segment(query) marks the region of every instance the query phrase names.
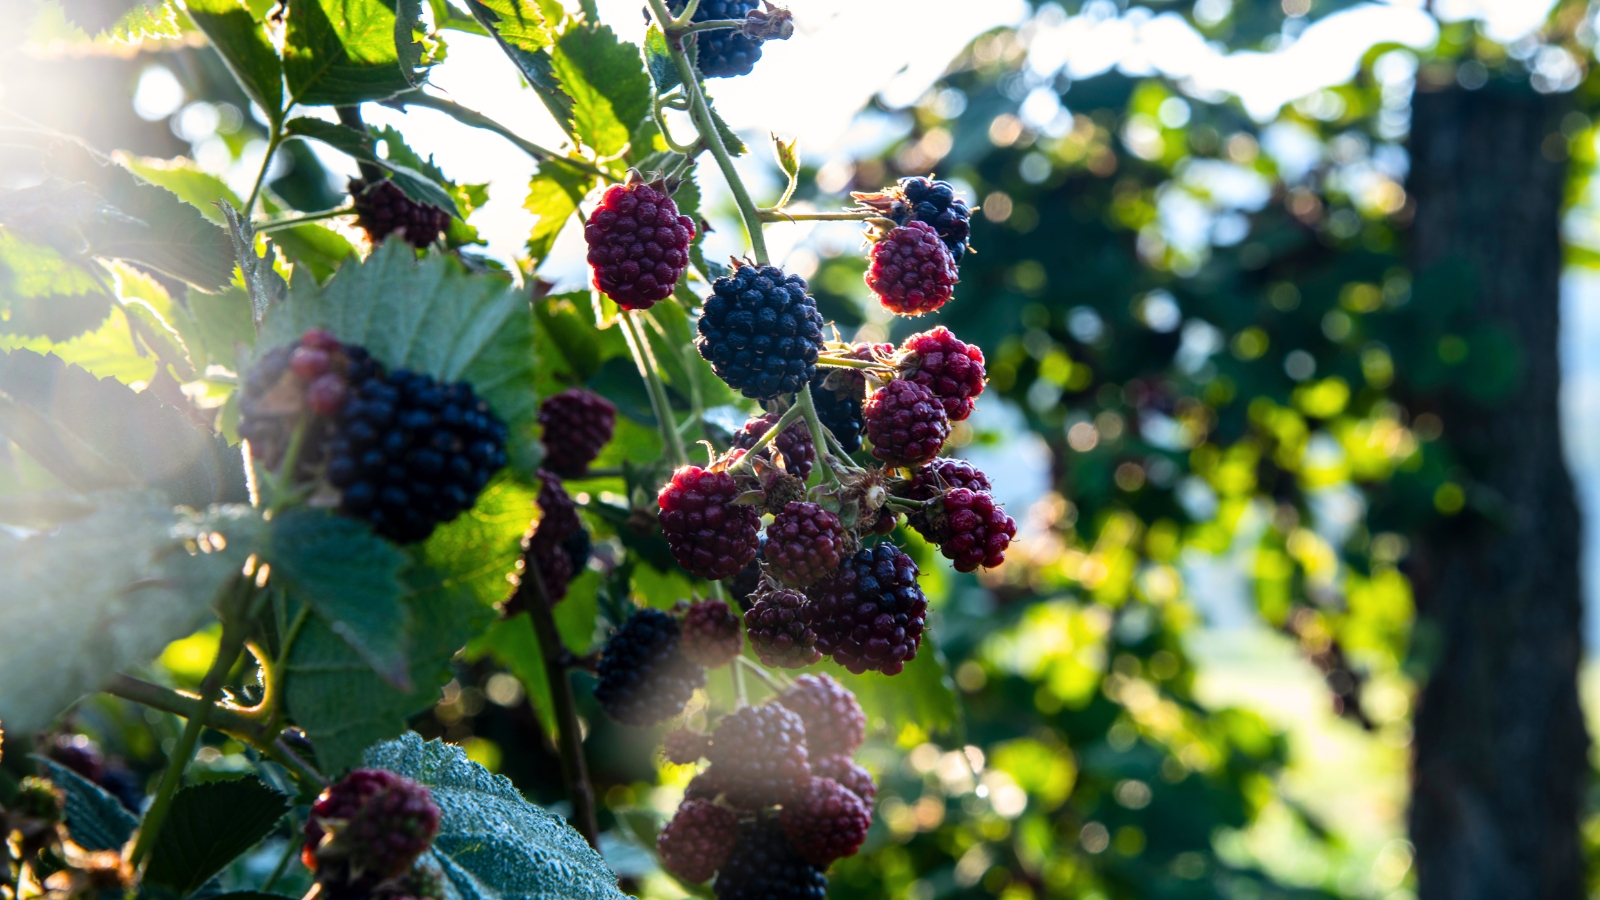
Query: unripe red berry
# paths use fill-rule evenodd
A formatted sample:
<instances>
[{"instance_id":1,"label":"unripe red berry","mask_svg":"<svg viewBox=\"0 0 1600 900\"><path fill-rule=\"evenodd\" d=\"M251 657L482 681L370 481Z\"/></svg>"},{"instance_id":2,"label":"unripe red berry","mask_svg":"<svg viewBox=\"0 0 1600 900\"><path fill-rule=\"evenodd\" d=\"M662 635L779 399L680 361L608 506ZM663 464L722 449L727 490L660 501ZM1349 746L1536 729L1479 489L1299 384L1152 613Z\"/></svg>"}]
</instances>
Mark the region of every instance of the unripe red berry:
<instances>
[{"instance_id":1,"label":"unripe red berry","mask_svg":"<svg viewBox=\"0 0 1600 900\"><path fill-rule=\"evenodd\" d=\"M805 792L811 777L803 722L798 715L784 707L770 704L743 707L723 719L712 734L712 743L708 754L717 783L730 803L739 808L757 809L793 801Z\"/></svg>"},{"instance_id":2,"label":"unripe red berry","mask_svg":"<svg viewBox=\"0 0 1600 900\"><path fill-rule=\"evenodd\" d=\"M838 517L815 503L791 501L777 514L768 529L764 554L771 572L783 583L795 587L805 587L832 574L838 567L844 551L845 533Z\"/></svg>"},{"instance_id":3,"label":"unripe red berry","mask_svg":"<svg viewBox=\"0 0 1600 900\"><path fill-rule=\"evenodd\" d=\"M779 824L794 847L808 862L818 866L827 866L838 859L854 855L864 842L871 823L871 813L861 798L832 779L813 777L804 795L793 802L785 804L779 815Z\"/></svg>"},{"instance_id":4,"label":"unripe red berry","mask_svg":"<svg viewBox=\"0 0 1600 900\"><path fill-rule=\"evenodd\" d=\"M663 866L689 883L707 882L726 861L738 837L738 821L735 813L708 800L694 799L682 803L673 818L657 836L657 852Z\"/></svg>"},{"instance_id":5,"label":"unripe red berry","mask_svg":"<svg viewBox=\"0 0 1600 900\"><path fill-rule=\"evenodd\" d=\"M874 806L877 794L877 787L870 773L846 755L833 755L811 760L813 772L817 777L831 778L858 796L870 811Z\"/></svg>"},{"instance_id":6,"label":"unripe red berry","mask_svg":"<svg viewBox=\"0 0 1600 900\"><path fill-rule=\"evenodd\" d=\"M307 388L306 397L308 405L316 415L327 417L335 416L342 408L347 395L347 384L343 377L330 372L319 376Z\"/></svg>"},{"instance_id":7,"label":"unripe red berry","mask_svg":"<svg viewBox=\"0 0 1600 900\"><path fill-rule=\"evenodd\" d=\"M718 580L735 575L753 559L758 549L759 512L755 508L734 504L741 491L734 479L724 472L711 472L692 465L677 470L658 495L659 521L673 558L690 574L710 580Z\"/></svg>"},{"instance_id":8,"label":"unripe red berry","mask_svg":"<svg viewBox=\"0 0 1600 900\"><path fill-rule=\"evenodd\" d=\"M893 466L914 467L928 462L937 457L950 432L949 421L942 404L927 387L904 380L895 380L877 391L868 399L864 411L867 434L873 445L872 453L875 457Z\"/></svg>"},{"instance_id":9,"label":"unripe red berry","mask_svg":"<svg viewBox=\"0 0 1600 900\"><path fill-rule=\"evenodd\" d=\"M565 478L579 478L586 474L588 467L612 438L615 426L616 408L610 401L590 391L573 388L549 396L541 402L538 419L543 431L542 442L546 450L543 467Z\"/></svg>"},{"instance_id":10,"label":"unripe red berry","mask_svg":"<svg viewBox=\"0 0 1600 900\"><path fill-rule=\"evenodd\" d=\"M302 380L311 381L328 371L330 362L330 352L325 349L306 346L302 338L302 345L294 349L290 356L290 367Z\"/></svg>"},{"instance_id":11,"label":"unripe red berry","mask_svg":"<svg viewBox=\"0 0 1600 900\"><path fill-rule=\"evenodd\" d=\"M313 806L305 828L306 840L302 856L308 867L318 872L318 879L349 884L369 880L376 882L404 875L437 835L440 813L427 788L386 770L357 769L322 792Z\"/></svg>"},{"instance_id":12,"label":"unripe red berry","mask_svg":"<svg viewBox=\"0 0 1600 900\"><path fill-rule=\"evenodd\" d=\"M897 314L915 316L937 310L952 298L954 286L958 281L956 262L933 226L919 221L911 221L891 230L873 245L865 281L884 307Z\"/></svg>"},{"instance_id":13,"label":"unripe red berry","mask_svg":"<svg viewBox=\"0 0 1600 900\"><path fill-rule=\"evenodd\" d=\"M903 354L900 370L901 377L925 386L940 400L950 421L964 421L973 411L975 398L983 392L986 377L984 357L980 348L962 342L944 326L939 326L930 331L911 336L900 346Z\"/></svg>"},{"instance_id":14,"label":"unripe red berry","mask_svg":"<svg viewBox=\"0 0 1600 900\"><path fill-rule=\"evenodd\" d=\"M793 685L777 698L777 702L800 715L806 729L808 752L814 756L851 755L861 746L865 736L866 717L854 694L826 673L803 675L796 679Z\"/></svg>"},{"instance_id":15,"label":"unripe red berry","mask_svg":"<svg viewBox=\"0 0 1600 900\"><path fill-rule=\"evenodd\" d=\"M822 657L816 646L816 634L808 622L808 598L798 590L780 589L758 594L750 610L745 614L744 621L753 648L764 665L785 668L800 668L818 662Z\"/></svg>"},{"instance_id":16,"label":"unripe red berry","mask_svg":"<svg viewBox=\"0 0 1600 900\"><path fill-rule=\"evenodd\" d=\"M715 668L728 664L741 652L743 643L738 619L723 600L704 600L690 605L684 615L682 626L681 650L686 659L705 668Z\"/></svg>"},{"instance_id":17,"label":"unripe red berry","mask_svg":"<svg viewBox=\"0 0 1600 900\"><path fill-rule=\"evenodd\" d=\"M671 295L689 263L689 249L695 226L688 217L679 215L675 201L656 187L644 182L610 186L584 228L594 286L625 309L647 309Z\"/></svg>"}]
</instances>

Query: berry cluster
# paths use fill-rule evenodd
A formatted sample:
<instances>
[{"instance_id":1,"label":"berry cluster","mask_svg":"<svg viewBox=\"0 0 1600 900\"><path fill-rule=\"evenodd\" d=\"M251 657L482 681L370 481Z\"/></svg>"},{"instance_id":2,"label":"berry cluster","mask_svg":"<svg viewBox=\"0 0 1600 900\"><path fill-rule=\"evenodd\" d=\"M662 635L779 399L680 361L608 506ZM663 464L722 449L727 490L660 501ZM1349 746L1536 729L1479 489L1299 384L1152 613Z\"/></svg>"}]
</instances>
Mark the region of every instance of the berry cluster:
<instances>
[{"instance_id":1,"label":"berry cluster","mask_svg":"<svg viewBox=\"0 0 1600 900\"><path fill-rule=\"evenodd\" d=\"M822 898L826 890L825 869L835 860L855 854L866 839L877 789L870 774L851 759L865 737L865 717L853 694L827 675L807 675L764 705L743 707L724 717L708 738L681 730L668 735L663 749L669 760L685 765L706 757L711 766L694 777L674 818L658 836L657 849L664 867L686 881L700 883L716 875L714 890L718 900L764 900L769 897Z\"/></svg>"},{"instance_id":2,"label":"berry cluster","mask_svg":"<svg viewBox=\"0 0 1600 900\"><path fill-rule=\"evenodd\" d=\"M370 184L359 178L350 179L348 187L358 224L367 234L372 244L376 245L395 233L418 250L428 247L449 227L450 213L437 207L412 200L391 180L386 178Z\"/></svg>"},{"instance_id":3,"label":"berry cluster","mask_svg":"<svg viewBox=\"0 0 1600 900\"><path fill-rule=\"evenodd\" d=\"M441 893L416 890L432 879L417 867L419 857L428 849L439 829L440 813L427 788L386 770L357 769L323 791L312 807L305 829L301 860L315 874L323 894L338 898L422 896L441 897Z\"/></svg>"},{"instance_id":4,"label":"berry cluster","mask_svg":"<svg viewBox=\"0 0 1600 900\"><path fill-rule=\"evenodd\" d=\"M316 485L316 498L346 515L368 521L378 533L399 543L418 542L471 507L492 476L506 464L507 428L465 382L444 385L428 375L403 369L388 371L361 346L345 344L326 331L312 329L295 344L268 350L247 374L240 399L240 436L249 442L252 460L290 483ZM282 472L293 453L293 472Z\"/></svg>"}]
</instances>

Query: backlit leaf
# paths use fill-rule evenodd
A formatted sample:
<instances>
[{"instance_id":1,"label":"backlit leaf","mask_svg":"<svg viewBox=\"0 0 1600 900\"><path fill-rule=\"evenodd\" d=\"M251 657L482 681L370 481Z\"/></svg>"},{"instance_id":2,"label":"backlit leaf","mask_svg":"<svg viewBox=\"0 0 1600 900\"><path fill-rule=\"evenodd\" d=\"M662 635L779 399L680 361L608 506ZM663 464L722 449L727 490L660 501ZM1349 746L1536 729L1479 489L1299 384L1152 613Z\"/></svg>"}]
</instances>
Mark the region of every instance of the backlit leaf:
<instances>
[{"instance_id":1,"label":"backlit leaf","mask_svg":"<svg viewBox=\"0 0 1600 900\"><path fill-rule=\"evenodd\" d=\"M395 42L396 17L392 8L377 0L289 0L283 63L292 103L310 105L347 105L388 98L412 86L401 72Z\"/></svg>"}]
</instances>

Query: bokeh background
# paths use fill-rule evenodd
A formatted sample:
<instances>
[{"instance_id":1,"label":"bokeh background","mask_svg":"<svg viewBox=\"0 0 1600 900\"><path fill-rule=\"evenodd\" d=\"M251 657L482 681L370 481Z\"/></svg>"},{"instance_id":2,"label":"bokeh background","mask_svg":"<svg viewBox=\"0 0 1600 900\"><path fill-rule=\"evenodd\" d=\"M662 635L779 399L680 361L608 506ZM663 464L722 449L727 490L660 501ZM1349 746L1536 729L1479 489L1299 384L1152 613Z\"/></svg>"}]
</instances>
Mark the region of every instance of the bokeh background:
<instances>
[{"instance_id":1,"label":"bokeh background","mask_svg":"<svg viewBox=\"0 0 1600 900\"><path fill-rule=\"evenodd\" d=\"M1515 90L1564 99L1540 151L1566 168L1561 411L1568 462L1588 522L1600 505L1600 221L1593 192L1595 12L1583 3L1525 0L1353 3L1342 0L989 1L794 0L795 38L768 46L756 74L711 85L720 110L754 150L738 163L763 203L782 190L765 134L799 139L805 171L795 210L827 210L903 175L938 173L980 209L956 301L935 318L986 351L991 382L975 416L956 430L956 449L989 473L1022 530L1005 568L969 577L933 565L928 585L947 682L907 685L903 704L883 704L864 758L884 787L868 848L834 868L834 898L1412 897L1416 881L1406 821L1415 701L1432 659L1415 633L1412 552L1418 536L1474 509L1473 484L1430 397L1446 389L1493 397L1516 368L1453 301L1455 286L1418 279L1406 261L1412 101L1418 92ZM4 112L140 157L184 157L246 194L266 148L261 124L205 42L169 8L92 0L4 0L13 29L0 89ZM529 158L506 141L432 111L365 106L367 123L393 126L457 184L486 184L488 201L471 214L485 255L560 294L586 288L580 231L567 227L544 259L527 259ZM516 675L469 653L437 706L413 727L460 743L542 803L561 804L558 766ZM688 779L590 708L589 750L607 810L607 855L632 890L663 899L685 895L642 850ZM852 224L797 223L768 229L774 260L810 279L824 312L848 339L895 339L931 324L895 322L868 300L860 231ZM433 89L553 148L563 134L489 39L453 31ZM107 700L80 712L76 725L102 745L136 794L174 729ZM312 212L338 205L353 160L297 141L275 160L268 184L287 207ZM742 234L720 178L704 175L710 259L743 253ZM127 355L103 328L57 350L100 375L122 375ZM1585 646L1600 647L1600 529L1587 528L1582 563L1588 601ZM166 678L198 681L215 640L203 634L168 649ZM644 34L637 0L595 0L592 10L630 41ZM224 743L199 758L220 773L241 763ZM1600 855L1600 804L1584 833ZM23 187L31 173L8 168L0 182Z\"/></svg>"}]
</instances>

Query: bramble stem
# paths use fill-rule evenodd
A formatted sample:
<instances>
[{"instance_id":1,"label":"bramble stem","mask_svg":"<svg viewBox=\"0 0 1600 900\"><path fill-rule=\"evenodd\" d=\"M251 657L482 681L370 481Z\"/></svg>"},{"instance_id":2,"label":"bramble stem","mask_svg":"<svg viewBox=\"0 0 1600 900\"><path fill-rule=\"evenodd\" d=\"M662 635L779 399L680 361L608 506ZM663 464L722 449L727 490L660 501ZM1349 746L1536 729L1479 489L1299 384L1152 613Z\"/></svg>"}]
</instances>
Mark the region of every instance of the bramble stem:
<instances>
[{"instance_id":1,"label":"bramble stem","mask_svg":"<svg viewBox=\"0 0 1600 900\"><path fill-rule=\"evenodd\" d=\"M827 356L819 356L816 363L819 368L872 369L890 371L892 367L886 364L874 361L867 361L850 358Z\"/></svg>"},{"instance_id":2,"label":"bramble stem","mask_svg":"<svg viewBox=\"0 0 1600 900\"><path fill-rule=\"evenodd\" d=\"M675 28L685 27L691 24L693 16L696 12L701 0L689 0L682 14L675 19L669 19L671 25Z\"/></svg>"},{"instance_id":3,"label":"bramble stem","mask_svg":"<svg viewBox=\"0 0 1600 900\"><path fill-rule=\"evenodd\" d=\"M762 208L757 211L762 222L774 223L808 221L869 221L883 217L873 210L833 212L812 212L789 213L780 208Z\"/></svg>"},{"instance_id":4,"label":"bramble stem","mask_svg":"<svg viewBox=\"0 0 1600 900\"><path fill-rule=\"evenodd\" d=\"M664 445L664 450L670 454L675 468L683 467L689 464L687 453L677 429L667 394L657 368L653 353L646 342L647 337L635 318L636 311L623 310L619 317L628 343L639 371L646 384Z\"/></svg>"},{"instance_id":5,"label":"bramble stem","mask_svg":"<svg viewBox=\"0 0 1600 900\"><path fill-rule=\"evenodd\" d=\"M576 710L566 659L569 655L562 641L552 614L547 592L530 545L523 553L520 577L508 607L528 610L539 641L558 725L557 737L563 776L572 810L571 823L593 848L599 849L599 832L594 793L587 774L582 744L583 737Z\"/></svg>"},{"instance_id":6,"label":"bramble stem","mask_svg":"<svg viewBox=\"0 0 1600 900\"><path fill-rule=\"evenodd\" d=\"M798 404L783 413L777 422L752 445L736 463L727 470L728 474L732 475L752 466L752 462L757 453L773 442L780 434L794 422L802 417L803 413Z\"/></svg>"},{"instance_id":7,"label":"bramble stem","mask_svg":"<svg viewBox=\"0 0 1600 900\"><path fill-rule=\"evenodd\" d=\"M707 20L702 22L694 23L675 32L680 37L703 31L716 30L741 29L747 22L743 19L721 19L719 20Z\"/></svg>"},{"instance_id":8,"label":"bramble stem","mask_svg":"<svg viewBox=\"0 0 1600 900\"><path fill-rule=\"evenodd\" d=\"M822 451L828 446L827 439L829 432L822 425L816 413L809 383L807 382L797 394L796 408L800 409L810 431L814 446L818 449L817 456L828 475L829 480L837 483L839 479L831 454Z\"/></svg>"},{"instance_id":9,"label":"bramble stem","mask_svg":"<svg viewBox=\"0 0 1600 900\"><path fill-rule=\"evenodd\" d=\"M260 748L269 758L281 765L303 781L323 787L329 784L329 779L303 760L288 747L284 740L280 737Z\"/></svg>"},{"instance_id":10,"label":"bramble stem","mask_svg":"<svg viewBox=\"0 0 1600 900\"><path fill-rule=\"evenodd\" d=\"M103 689L106 693L158 710L191 719L197 716L201 698L118 673ZM245 716L230 707L214 705L204 713L209 727L258 747L267 743L268 732L263 724Z\"/></svg>"},{"instance_id":11,"label":"bramble stem","mask_svg":"<svg viewBox=\"0 0 1600 900\"><path fill-rule=\"evenodd\" d=\"M790 686L783 677L767 671L761 666L741 655L734 659L735 665L747 668L775 692L781 694Z\"/></svg>"},{"instance_id":12,"label":"bramble stem","mask_svg":"<svg viewBox=\"0 0 1600 900\"><path fill-rule=\"evenodd\" d=\"M205 725L207 714L220 697L224 681L242 652L248 633L246 622L240 620L241 609L254 592L253 577L240 574L224 589L227 593L222 602L222 631L216 656L202 683L199 699L171 755L156 794L142 822L135 846L130 856L130 864L137 869L153 848Z\"/></svg>"},{"instance_id":13,"label":"bramble stem","mask_svg":"<svg viewBox=\"0 0 1600 900\"><path fill-rule=\"evenodd\" d=\"M270 167L275 154L283 139L281 116L272 125L264 158L243 211L243 215L247 218L251 216L264 183L264 179Z\"/></svg>"},{"instance_id":14,"label":"bramble stem","mask_svg":"<svg viewBox=\"0 0 1600 900\"><path fill-rule=\"evenodd\" d=\"M463 124L496 133L536 160L558 163L579 171L612 181L616 176L587 161L571 158L520 137L507 126L478 112L446 99L419 92L403 95L396 99L403 105L414 105L437 110L445 113Z\"/></svg>"},{"instance_id":15,"label":"bramble stem","mask_svg":"<svg viewBox=\"0 0 1600 900\"><path fill-rule=\"evenodd\" d=\"M354 207L341 207L311 214L268 221L254 224L257 233L268 233L300 225L347 215L356 215Z\"/></svg>"},{"instance_id":16,"label":"bramble stem","mask_svg":"<svg viewBox=\"0 0 1600 900\"><path fill-rule=\"evenodd\" d=\"M697 75L685 52L681 34L676 32L676 22L667 9L663 0L648 0L658 23L666 34L670 53L678 70L685 94L690 102L690 114L702 141L717 161L739 208L750 240L753 258L758 265L770 264L758 209L733 164L699 83Z\"/></svg>"},{"instance_id":17,"label":"bramble stem","mask_svg":"<svg viewBox=\"0 0 1600 900\"><path fill-rule=\"evenodd\" d=\"M273 871L263 883L260 889L261 893L269 893L271 889L283 875L291 861L297 854L301 848L302 844L294 839L293 819L290 818L290 827L291 837L286 843L285 850Z\"/></svg>"}]
</instances>

